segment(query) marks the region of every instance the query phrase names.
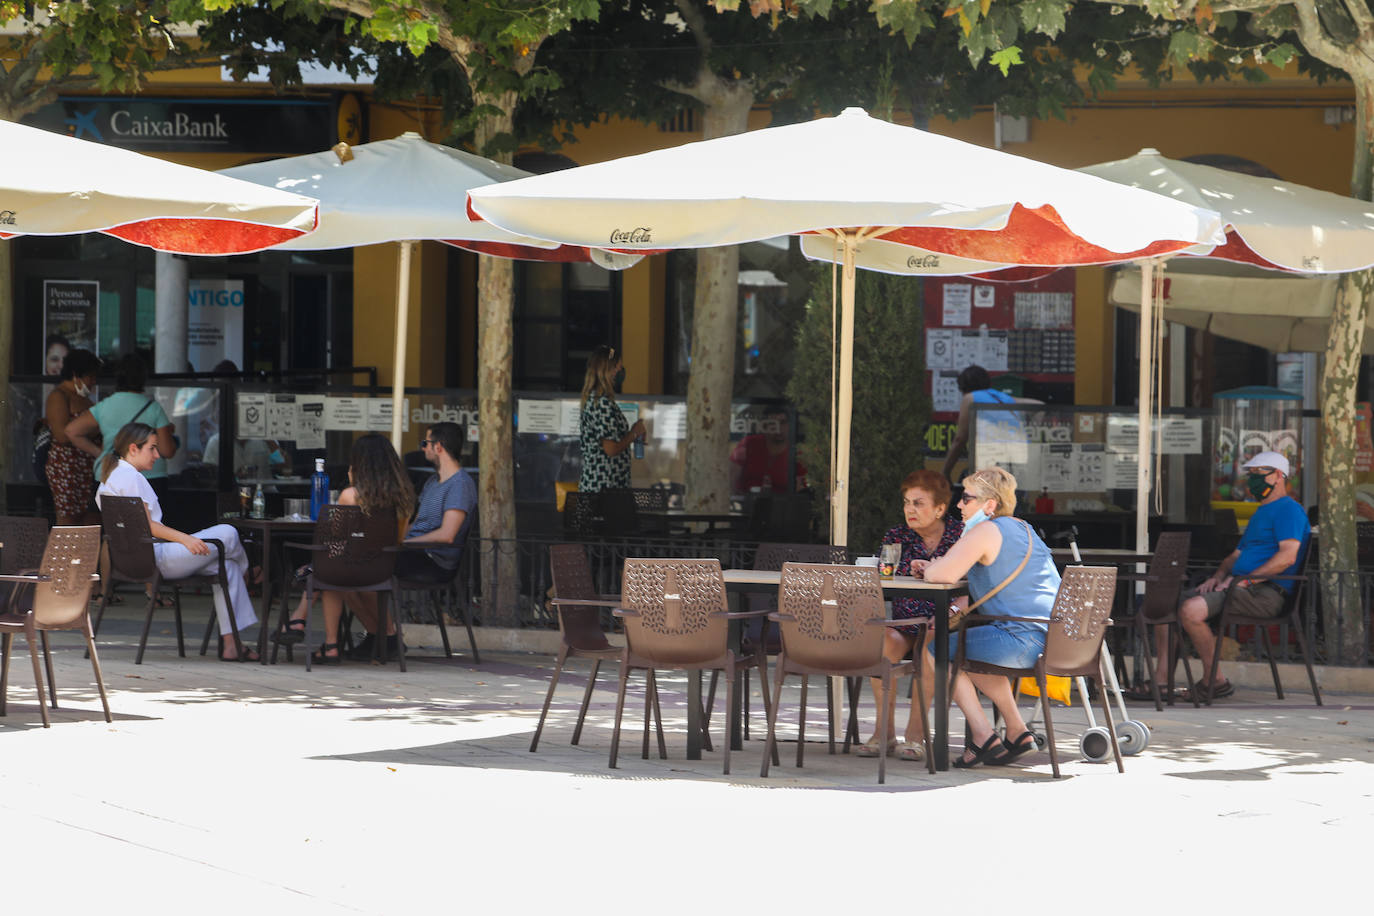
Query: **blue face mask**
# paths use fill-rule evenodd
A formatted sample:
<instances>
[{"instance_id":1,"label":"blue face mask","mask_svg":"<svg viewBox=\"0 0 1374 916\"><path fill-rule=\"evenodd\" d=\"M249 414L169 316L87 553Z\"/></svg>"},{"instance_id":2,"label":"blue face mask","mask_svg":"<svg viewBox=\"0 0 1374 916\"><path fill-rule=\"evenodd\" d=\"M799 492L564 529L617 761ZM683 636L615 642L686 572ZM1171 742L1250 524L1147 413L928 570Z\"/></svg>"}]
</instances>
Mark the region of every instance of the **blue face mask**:
<instances>
[{"instance_id":1,"label":"blue face mask","mask_svg":"<svg viewBox=\"0 0 1374 916\"><path fill-rule=\"evenodd\" d=\"M984 510L980 508L977 512L973 513L971 516L964 520L964 532L966 533L978 524L990 518Z\"/></svg>"}]
</instances>

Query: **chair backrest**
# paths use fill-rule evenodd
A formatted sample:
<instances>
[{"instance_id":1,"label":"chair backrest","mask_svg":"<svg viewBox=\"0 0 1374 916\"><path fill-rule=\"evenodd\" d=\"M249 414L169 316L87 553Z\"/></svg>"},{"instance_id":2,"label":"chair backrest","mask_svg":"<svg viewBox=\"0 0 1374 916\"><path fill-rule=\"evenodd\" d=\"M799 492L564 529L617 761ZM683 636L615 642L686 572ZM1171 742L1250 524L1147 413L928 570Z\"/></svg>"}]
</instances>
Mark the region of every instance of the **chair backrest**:
<instances>
[{"instance_id":1,"label":"chair backrest","mask_svg":"<svg viewBox=\"0 0 1374 916\"><path fill-rule=\"evenodd\" d=\"M329 505L322 508L315 532L314 543L325 548L312 554L313 573L318 580L329 585L362 587L380 584L390 579L394 572L396 553L385 549L396 546L397 528L395 516L383 511L370 516L356 506Z\"/></svg>"},{"instance_id":2,"label":"chair backrest","mask_svg":"<svg viewBox=\"0 0 1374 916\"><path fill-rule=\"evenodd\" d=\"M554 598L593 599L598 598L585 546L581 544L553 544L549 549ZM564 642L572 647L585 649L606 648L609 644L600 626L601 608L556 606L559 625Z\"/></svg>"},{"instance_id":3,"label":"chair backrest","mask_svg":"<svg viewBox=\"0 0 1374 916\"><path fill-rule=\"evenodd\" d=\"M786 562L801 563L843 565L848 562L848 548L838 545L765 542L759 544L754 558L753 569L760 570L781 570Z\"/></svg>"},{"instance_id":4,"label":"chair backrest","mask_svg":"<svg viewBox=\"0 0 1374 916\"><path fill-rule=\"evenodd\" d=\"M1186 575L1192 535L1188 531L1176 532L1162 532L1158 537L1148 570L1150 580L1146 583L1141 609L1147 619L1168 616L1177 610L1180 591Z\"/></svg>"},{"instance_id":5,"label":"chair backrest","mask_svg":"<svg viewBox=\"0 0 1374 916\"><path fill-rule=\"evenodd\" d=\"M640 613L625 618L625 631L629 647L634 654L665 665L695 664L722 657L727 649L728 621L722 614L729 609L719 559L650 559L626 558L622 575L622 606Z\"/></svg>"},{"instance_id":6,"label":"chair backrest","mask_svg":"<svg viewBox=\"0 0 1374 916\"><path fill-rule=\"evenodd\" d=\"M32 610L39 628L58 629L72 626L86 615L94 583L101 546L101 528L97 526L53 527L49 534L38 572L48 578L35 584Z\"/></svg>"},{"instance_id":7,"label":"chair backrest","mask_svg":"<svg viewBox=\"0 0 1374 916\"><path fill-rule=\"evenodd\" d=\"M106 495L101 498L103 532L109 543L112 571L116 577L136 581L149 581L158 575L153 547L147 509L142 500L136 497L121 497Z\"/></svg>"},{"instance_id":8,"label":"chair backrest","mask_svg":"<svg viewBox=\"0 0 1374 916\"><path fill-rule=\"evenodd\" d=\"M595 532L594 518L595 514L595 494L574 492L570 492L565 497L563 517L564 536L581 538L593 536Z\"/></svg>"},{"instance_id":9,"label":"chair backrest","mask_svg":"<svg viewBox=\"0 0 1374 916\"><path fill-rule=\"evenodd\" d=\"M661 487L651 488L634 488L630 490L634 498L636 507L639 511L648 512L662 512L668 510L668 490Z\"/></svg>"},{"instance_id":10,"label":"chair backrest","mask_svg":"<svg viewBox=\"0 0 1374 916\"><path fill-rule=\"evenodd\" d=\"M48 537L49 524L43 517L3 516L0 520L0 544L4 545L0 553L0 574L14 575L23 570L37 569L42 560Z\"/></svg>"},{"instance_id":11,"label":"chair backrest","mask_svg":"<svg viewBox=\"0 0 1374 916\"><path fill-rule=\"evenodd\" d=\"M1046 673L1064 676L1093 675L1098 673L1099 653L1113 605L1117 576L1116 567L1068 566L1064 571L1052 609L1045 649Z\"/></svg>"},{"instance_id":12,"label":"chair backrest","mask_svg":"<svg viewBox=\"0 0 1374 916\"><path fill-rule=\"evenodd\" d=\"M1295 613L1300 603L1306 582L1304 578L1297 580L1291 580L1283 583L1287 589L1282 607L1278 616L1284 618L1291 616ZM1309 573L1312 552L1311 548L1312 538L1310 534L1301 543L1293 575L1305 578Z\"/></svg>"},{"instance_id":13,"label":"chair backrest","mask_svg":"<svg viewBox=\"0 0 1374 916\"><path fill-rule=\"evenodd\" d=\"M783 565L778 598L779 615L786 615L779 625L784 653L791 660L817 669L856 670L875 666L882 658L886 628L867 623L884 617L882 586L877 568L788 562Z\"/></svg>"},{"instance_id":14,"label":"chair backrest","mask_svg":"<svg viewBox=\"0 0 1374 916\"><path fill-rule=\"evenodd\" d=\"M636 498L633 489L603 489L598 495L598 513L601 518L600 528L603 535L612 538L639 534L641 529Z\"/></svg>"}]
</instances>

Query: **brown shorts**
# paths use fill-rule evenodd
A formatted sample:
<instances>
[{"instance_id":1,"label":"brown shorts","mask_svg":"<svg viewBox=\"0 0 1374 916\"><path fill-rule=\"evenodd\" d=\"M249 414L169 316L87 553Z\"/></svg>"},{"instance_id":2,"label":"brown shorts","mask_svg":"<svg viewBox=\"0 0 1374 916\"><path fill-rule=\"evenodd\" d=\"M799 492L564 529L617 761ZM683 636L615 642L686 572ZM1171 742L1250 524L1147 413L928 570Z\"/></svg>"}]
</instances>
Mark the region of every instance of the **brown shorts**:
<instances>
[{"instance_id":1,"label":"brown shorts","mask_svg":"<svg viewBox=\"0 0 1374 916\"><path fill-rule=\"evenodd\" d=\"M1257 583L1247 587L1203 593L1199 593L1195 588L1184 591L1180 600L1186 600L1193 597L1201 597L1207 604L1209 619L1219 616L1228 593L1231 597L1230 611L1247 616L1262 618L1277 617L1282 610L1286 594L1281 587L1268 583Z\"/></svg>"}]
</instances>

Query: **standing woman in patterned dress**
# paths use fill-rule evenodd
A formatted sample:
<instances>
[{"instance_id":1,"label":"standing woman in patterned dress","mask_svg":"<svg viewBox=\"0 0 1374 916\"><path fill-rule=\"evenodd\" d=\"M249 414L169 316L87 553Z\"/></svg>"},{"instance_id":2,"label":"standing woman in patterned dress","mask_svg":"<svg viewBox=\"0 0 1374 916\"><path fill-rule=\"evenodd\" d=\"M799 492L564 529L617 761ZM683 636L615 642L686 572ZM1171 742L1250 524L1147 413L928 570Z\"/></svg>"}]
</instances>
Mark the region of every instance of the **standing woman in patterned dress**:
<instances>
[{"instance_id":1,"label":"standing woman in patterned dress","mask_svg":"<svg viewBox=\"0 0 1374 916\"><path fill-rule=\"evenodd\" d=\"M631 485L630 456L628 451L635 440L644 436L647 429L641 419L630 425L614 398L625 377L623 365L614 348L602 344L595 350L588 361L581 399L580 435L582 464L579 486L579 505L592 494L597 494L606 489L627 488Z\"/></svg>"},{"instance_id":2,"label":"standing woman in patterned dress","mask_svg":"<svg viewBox=\"0 0 1374 916\"><path fill-rule=\"evenodd\" d=\"M100 369L100 361L90 350L74 349L68 353L60 374L62 380L49 394L45 404L45 417L52 434L52 440L45 467L53 498L57 525L64 526L98 523L99 515L93 510L92 499L94 489L92 479L94 458L76 447L66 433L68 423L89 410L92 405L90 394Z\"/></svg>"},{"instance_id":3,"label":"standing woman in patterned dress","mask_svg":"<svg viewBox=\"0 0 1374 916\"><path fill-rule=\"evenodd\" d=\"M895 574L920 577L931 560L943 556L959 539L963 532L962 520L950 517L951 488L944 475L927 470L917 470L907 475L900 484L905 522L889 530L882 539L882 544L901 544L902 551ZM919 710L913 702L903 740L895 739L895 696L884 698L881 679L872 680L876 708L882 709L886 698L887 734L892 737L887 753L904 760L921 761L924 756L920 730L926 710ZM914 646L917 632L914 626L888 629L883 653L889 661L900 661L911 649L923 650L925 646ZM935 612L934 601L904 597L892 599L893 618L930 623ZM928 699L934 695L933 666L928 664L922 670L925 695ZM876 756L879 752L876 729L874 736L856 752L861 756ZM928 642L934 630L927 626L924 639Z\"/></svg>"}]
</instances>

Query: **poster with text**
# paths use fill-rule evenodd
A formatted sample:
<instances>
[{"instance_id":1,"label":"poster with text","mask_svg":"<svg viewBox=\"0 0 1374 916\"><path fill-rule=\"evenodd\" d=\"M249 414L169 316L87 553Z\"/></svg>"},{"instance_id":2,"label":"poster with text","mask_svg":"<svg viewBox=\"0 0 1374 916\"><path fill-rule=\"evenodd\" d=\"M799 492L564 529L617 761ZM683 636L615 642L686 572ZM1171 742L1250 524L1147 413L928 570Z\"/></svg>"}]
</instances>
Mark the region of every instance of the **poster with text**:
<instances>
[{"instance_id":1,"label":"poster with text","mask_svg":"<svg viewBox=\"0 0 1374 916\"><path fill-rule=\"evenodd\" d=\"M44 280L43 287L44 349L43 374L57 374L61 368L61 360L65 360L66 352L48 352L47 339L55 336L65 338L69 349L81 348L96 352L99 302L99 283L95 281L63 280ZM49 358L61 357L50 365Z\"/></svg>"},{"instance_id":2,"label":"poster with text","mask_svg":"<svg viewBox=\"0 0 1374 916\"><path fill-rule=\"evenodd\" d=\"M229 359L239 368L243 367L244 286L243 280L213 279L191 279L188 284L187 337L187 358L195 371L208 372L223 360Z\"/></svg>"},{"instance_id":3,"label":"poster with text","mask_svg":"<svg viewBox=\"0 0 1374 916\"><path fill-rule=\"evenodd\" d=\"M297 448L302 450L326 448L324 419L325 407L325 397L310 397L302 395L297 397L296 406L297 410L295 443Z\"/></svg>"}]
</instances>

